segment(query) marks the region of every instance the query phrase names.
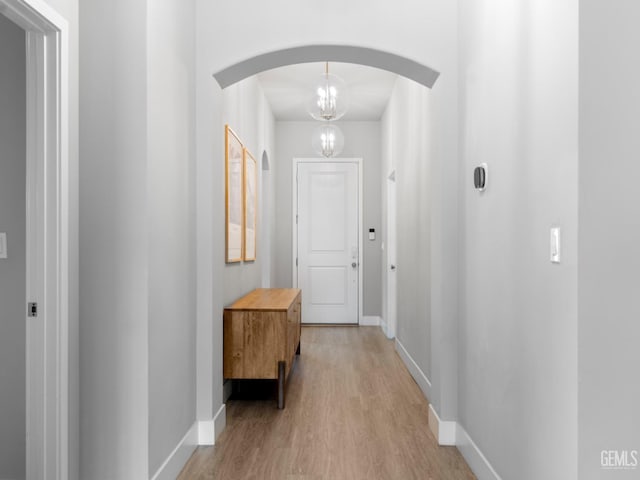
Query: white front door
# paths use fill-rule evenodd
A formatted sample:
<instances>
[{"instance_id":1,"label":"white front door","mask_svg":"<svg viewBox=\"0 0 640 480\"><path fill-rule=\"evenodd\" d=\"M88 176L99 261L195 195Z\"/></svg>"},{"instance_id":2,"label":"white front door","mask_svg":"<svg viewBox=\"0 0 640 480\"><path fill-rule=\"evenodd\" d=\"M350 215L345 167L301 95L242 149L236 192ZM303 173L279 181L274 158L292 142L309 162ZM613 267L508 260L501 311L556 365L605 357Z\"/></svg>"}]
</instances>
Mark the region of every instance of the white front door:
<instances>
[{"instance_id":1,"label":"white front door","mask_svg":"<svg viewBox=\"0 0 640 480\"><path fill-rule=\"evenodd\" d=\"M298 189L298 218L297 227L298 249L298 286L302 291L302 323L358 324L359 239L358 234L359 166L354 162L316 162L304 163L300 162L297 169Z\"/></svg>"}]
</instances>

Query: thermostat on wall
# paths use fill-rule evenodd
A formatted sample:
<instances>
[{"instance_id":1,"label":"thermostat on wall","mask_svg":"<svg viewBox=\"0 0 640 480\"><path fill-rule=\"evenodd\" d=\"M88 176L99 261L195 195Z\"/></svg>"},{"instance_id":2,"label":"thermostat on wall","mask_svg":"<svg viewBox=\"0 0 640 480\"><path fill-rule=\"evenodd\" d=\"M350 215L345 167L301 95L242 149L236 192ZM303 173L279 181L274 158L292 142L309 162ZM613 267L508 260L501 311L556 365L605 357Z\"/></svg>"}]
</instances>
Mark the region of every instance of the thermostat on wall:
<instances>
[{"instance_id":1,"label":"thermostat on wall","mask_svg":"<svg viewBox=\"0 0 640 480\"><path fill-rule=\"evenodd\" d=\"M488 170L486 162L481 164L474 169L474 187L481 192L485 190L487 182Z\"/></svg>"}]
</instances>

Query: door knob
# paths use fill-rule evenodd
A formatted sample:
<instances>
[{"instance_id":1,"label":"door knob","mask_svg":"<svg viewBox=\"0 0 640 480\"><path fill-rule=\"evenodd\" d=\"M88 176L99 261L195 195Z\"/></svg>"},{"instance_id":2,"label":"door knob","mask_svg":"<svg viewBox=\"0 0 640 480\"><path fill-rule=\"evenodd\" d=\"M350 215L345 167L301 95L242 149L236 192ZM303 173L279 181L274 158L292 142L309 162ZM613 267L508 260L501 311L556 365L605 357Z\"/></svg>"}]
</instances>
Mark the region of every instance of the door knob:
<instances>
[{"instance_id":1,"label":"door knob","mask_svg":"<svg viewBox=\"0 0 640 480\"><path fill-rule=\"evenodd\" d=\"M352 265L351 263L352 268L356 268L357 267L357 263L356 262L352 262Z\"/></svg>"},{"instance_id":2,"label":"door knob","mask_svg":"<svg viewBox=\"0 0 640 480\"><path fill-rule=\"evenodd\" d=\"M395 267L397 266L393 264L391 265L390 266L390 270L395 271L397 267Z\"/></svg>"}]
</instances>

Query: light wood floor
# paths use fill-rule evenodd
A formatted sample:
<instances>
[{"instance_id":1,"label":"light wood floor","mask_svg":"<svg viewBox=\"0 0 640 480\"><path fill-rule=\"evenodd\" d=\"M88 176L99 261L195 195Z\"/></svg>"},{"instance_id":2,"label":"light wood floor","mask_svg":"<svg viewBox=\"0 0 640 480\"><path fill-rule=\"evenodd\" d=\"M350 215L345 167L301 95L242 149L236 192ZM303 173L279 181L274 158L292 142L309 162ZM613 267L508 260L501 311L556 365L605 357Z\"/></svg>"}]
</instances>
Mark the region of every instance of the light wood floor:
<instances>
[{"instance_id":1,"label":"light wood floor","mask_svg":"<svg viewBox=\"0 0 640 480\"><path fill-rule=\"evenodd\" d=\"M301 353L287 383L286 409L277 411L275 397L259 400L229 400L227 404L227 426L214 447L198 447L178 479L273 480L311 479L316 480L410 480L454 480L475 478L456 447L439 447L428 427L428 402L396 354L393 341L387 340L378 327L302 327Z\"/></svg>"}]
</instances>

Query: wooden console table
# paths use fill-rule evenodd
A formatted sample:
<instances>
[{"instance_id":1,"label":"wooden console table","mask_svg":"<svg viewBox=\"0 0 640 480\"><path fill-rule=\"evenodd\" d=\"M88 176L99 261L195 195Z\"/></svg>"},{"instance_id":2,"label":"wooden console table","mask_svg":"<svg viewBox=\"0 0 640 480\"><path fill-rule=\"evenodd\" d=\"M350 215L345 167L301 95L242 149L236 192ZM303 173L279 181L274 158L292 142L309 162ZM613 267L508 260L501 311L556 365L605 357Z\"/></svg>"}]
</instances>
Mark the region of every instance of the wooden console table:
<instances>
[{"instance_id":1,"label":"wooden console table","mask_svg":"<svg viewBox=\"0 0 640 480\"><path fill-rule=\"evenodd\" d=\"M225 379L273 379L278 381L278 409L284 408L285 400L285 382L291 369L296 354L300 354L301 312L301 289L256 289L224 309L223 326L224 331L223 344L223 375Z\"/></svg>"}]
</instances>

